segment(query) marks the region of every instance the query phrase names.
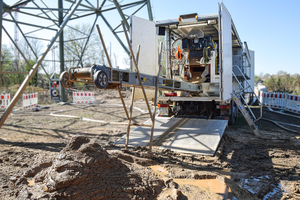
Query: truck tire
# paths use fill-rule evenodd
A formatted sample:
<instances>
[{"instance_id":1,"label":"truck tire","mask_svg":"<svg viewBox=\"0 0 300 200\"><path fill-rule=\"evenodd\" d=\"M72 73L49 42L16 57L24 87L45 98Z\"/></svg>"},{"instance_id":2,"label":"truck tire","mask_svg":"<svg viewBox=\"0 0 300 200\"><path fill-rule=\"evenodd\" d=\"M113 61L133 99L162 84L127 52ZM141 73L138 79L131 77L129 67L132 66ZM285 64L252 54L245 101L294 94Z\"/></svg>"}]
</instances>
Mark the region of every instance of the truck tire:
<instances>
[{"instance_id":1,"label":"truck tire","mask_svg":"<svg viewBox=\"0 0 300 200\"><path fill-rule=\"evenodd\" d=\"M101 70L97 71L94 75L94 82L97 88L101 89L105 89L107 87L108 83L108 77L105 71Z\"/></svg>"},{"instance_id":2,"label":"truck tire","mask_svg":"<svg viewBox=\"0 0 300 200\"><path fill-rule=\"evenodd\" d=\"M231 108L230 106L231 112L231 113L229 117L229 122L227 122L231 125L233 125L235 123L237 116L237 112L238 114L237 109L238 109L235 103L235 102L232 101L231 104Z\"/></svg>"}]
</instances>

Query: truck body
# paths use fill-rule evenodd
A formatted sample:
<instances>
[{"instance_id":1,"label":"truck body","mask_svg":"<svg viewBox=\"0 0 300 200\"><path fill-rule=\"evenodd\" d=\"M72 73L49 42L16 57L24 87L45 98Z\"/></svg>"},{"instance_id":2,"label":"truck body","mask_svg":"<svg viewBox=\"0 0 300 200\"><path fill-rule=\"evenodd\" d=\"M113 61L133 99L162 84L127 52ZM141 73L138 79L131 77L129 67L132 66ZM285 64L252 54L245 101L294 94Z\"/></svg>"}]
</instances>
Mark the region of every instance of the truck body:
<instances>
[{"instance_id":1,"label":"truck body","mask_svg":"<svg viewBox=\"0 0 300 200\"><path fill-rule=\"evenodd\" d=\"M71 68L60 75L60 80L64 88L71 88L74 82L79 82L95 84L99 89L115 89L125 86L136 87L134 98L142 98L155 99L156 89L160 90L158 99L159 116L194 117L210 119L226 119L233 124L238 114L237 100L233 101L233 93L239 98L250 99L254 84L254 51L249 50L246 43L241 41L230 14L222 2L218 6L218 14L200 15L196 13L185 15L180 15L179 18L163 20L155 22L132 16L130 22L130 31L131 39L126 39L131 45L131 49L134 66L138 65L138 69L141 75L135 71L132 64L130 71L103 65L95 65L85 68ZM164 45L164 68L159 68L163 64L158 62L158 44L160 40ZM142 86L148 89L146 97L143 90L138 90Z\"/></svg>"},{"instance_id":2,"label":"truck body","mask_svg":"<svg viewBox=\"0 0 300 200\"><path fill-rule=\"evenodd\" d=\"M247 43L242 43L231 17L231 16L222 2L218 6L218 14L201 15L195 14L182 15L175 19L171 19L154 22L132 16L130 22L130 40L123 23L126 39L129 45L132 66L130 71L112 67L109 61L109 67L104 65L95 65L85 68L71 68L60 75L61 85L66 88L71 88L74 82L79 82L95 84L98 89L118 89L123 106L129 121L126 134L115 143L121 144L132 146L149 145L149 151L151 151L153 142L162 147L176 151L209 155L214 155L228 122L234 124L239 110L256 136L260 135L255 124L257 119L249 108L245 99L251 99L254 83L254 51L248 50ZM130 132L132 108L134 98L137 99L141 98L145 100L150 116L149 120ZM131 104L129 114L124 103L120 89L123 86L133 87ZM152 112L149 105L148 99L152 99L155 106L157 105L159 117L155 118L156 106ZM160 40L160 50L158 54L158 44ZM165 54L161 63L162 51ZM164 42L164 49L161 48Z\"/></svg>"},{"instance_id":3,"label":"truck body","mask_svg":"<svg viewBox=\"0 0 300 200\"><path fill-rule=\"evenodd\" d=\"M184 117L191 116L199 117L228 119L230 123L234 123L238 110L235 104L232 100L232 92L243 93L245 98L250 98L250 88L241 90L238 80L245 85L243 78L248 79L252 88L254 87L254 51L248 50L247 43L243 43L239 36L230 14L223 3L218 3L218 14L200 15L196 13L185 15L180 15L179 18L163 20L152 22L133 16L131 20L131 38L133 50L137 49L138 44L141 46L141 52L139 60L139 66L140 72L150 74L157 74L157 70L158 40L164 43L164 50L165 54L164 59L164 76L167 78L196 84L200 86L200 91L195 92L181 91L167 91L161 92L158 99L160 108L160 116L180 116Z\"/></svg>"}]
</instances>

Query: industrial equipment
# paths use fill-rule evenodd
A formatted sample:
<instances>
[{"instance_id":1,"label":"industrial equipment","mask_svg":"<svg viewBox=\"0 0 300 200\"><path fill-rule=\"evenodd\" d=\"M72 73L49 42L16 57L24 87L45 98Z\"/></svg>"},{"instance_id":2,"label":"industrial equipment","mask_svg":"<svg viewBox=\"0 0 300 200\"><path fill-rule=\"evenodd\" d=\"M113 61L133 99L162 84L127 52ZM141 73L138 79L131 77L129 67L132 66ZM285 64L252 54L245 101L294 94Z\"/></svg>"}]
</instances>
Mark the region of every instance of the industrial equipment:
<instances>
[{"instance_id":1,"label":"industrial equipment","mask_svg":"<svg viewBox=\"0 0 300 200\"><path fill-rule=\"evenodd\" d=\"M159 116L189 118L216 119L227 120L233 125L240 110L255 134L260 135L254 123L262 117L255 117L244 98L248 96L255 95L253 91L254 85L254 51L249 50L246 42L241 41L230 14L223 3L219 3L217 14L201 15L195 14L181 15L176 19L171 19L152 22L133 16L131 18L131 48L135 49L141 44L142 48L138 66L140 72L123 70L102 65L94 65L88 68L72 68L61 74L60 80L63 87L67 88L72 87L73 82L94 83L98 89L114 89L126 86L160 90L162 91L157 98L152 97L159 108ZM158 37L164 37L165 45L165 75L160 74L157 60L158 52Z\"/></svg>"}]
</instances>

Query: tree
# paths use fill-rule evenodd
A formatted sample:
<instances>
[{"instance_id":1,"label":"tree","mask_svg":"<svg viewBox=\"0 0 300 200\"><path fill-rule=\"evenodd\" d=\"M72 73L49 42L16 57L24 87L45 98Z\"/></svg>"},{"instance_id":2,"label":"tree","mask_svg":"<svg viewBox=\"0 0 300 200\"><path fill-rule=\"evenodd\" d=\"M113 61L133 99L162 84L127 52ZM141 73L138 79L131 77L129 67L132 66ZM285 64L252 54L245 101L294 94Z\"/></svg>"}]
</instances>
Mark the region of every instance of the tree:
<instances>
[{"instance_id":1,"label":"tree","mask_svg":"<svg viewBox=\"0 0 300 200\"><path fill-rule=\"evenodd\" d=\"M103 49L98 35L94 29L90 37L89 41L86 46L87 38L90 32L93 27L89 23L79 24L75 25L74 29L70 28L65 29L64 34L65 45L64 48L65 66L68 68L73 67L77 67L78 62L81 55L83 51L84 51L80 65L83 67L87 66L91 66L93 64L106 64L106 61ZM85 51L84 50L85 45L86 45Z\"/></svg>"},{"instance_id":2,"label":"tree","mask_svg":"<svg viewBox=\"0 0 300 200\"><path fill-rule=\"evenodd\" d=\"M268 77L267 78L265 74L265 78L264 82L267 87L269 92L282 92L296 95L300 95L300 75L298 74L291 75L286 72L282 71L278 71L276 75L271 75Z\"/></svg>"},{"instance_id":3,"label":"tree","mask_svg":"<svg viewBox=\"0 0 300 200\"><path fill-rule=\"evenodd\" d=\"M31 80L30 79L29 85L37 85L38 71L37 71ZM28 73L29 72L31 68L35 63L35 62L36 61L32 60L27 61L29 62L30 66L27 64L26 63L25 69Z\"/></svg>"},{"instance_id":4,"label":"tree","mask_svg":"<svg viewBox=\"0 0 300 200\"><path fill-rule=\"evenodd\" d=\"M259 76L255 75L255 80L254 81L256 85L257 83L262 81L262 78Z\"/></svg>"},{"instance_id":5,"label":"tree","mask_svg":"<svg viewBox=\"0 0 300 200\"><path fill-rule=\"evenodd\" d=\"M25 60L21 57L21 58L18 62L17 67L18 65L17 71L29 72L31 68L35 63L37 61L37 57L42 53L42 50L44 46L43 44L40 40L31 38L27 38L28 44L24 38L22 38L18 43L18 45L20 49L31 66L29 66ZM29 85L36 85L37 87L38 80L44 78L39 76L39 72L42 70L39 68L34 76L30 82ZM21 83L24 79L26 75L18 75L18 82ZM46 66L46 62L42 62L43 66Z\"/></svg>"},{"instance_id":6,"label":"tree","mask_svg":"<svg viewBox=\"0 0 300 200\"><path fill-rule=\"evenodd\" d=\"M1 60L1 71L11 71L12 69L12 65L13 55L11 51L6 45L2 45ZM11 75L9 74L1 74L1 78L0 76L1 82L1 86L3 86L8 87L13 81L13 79Z\"/></svg>"}]
</instances>

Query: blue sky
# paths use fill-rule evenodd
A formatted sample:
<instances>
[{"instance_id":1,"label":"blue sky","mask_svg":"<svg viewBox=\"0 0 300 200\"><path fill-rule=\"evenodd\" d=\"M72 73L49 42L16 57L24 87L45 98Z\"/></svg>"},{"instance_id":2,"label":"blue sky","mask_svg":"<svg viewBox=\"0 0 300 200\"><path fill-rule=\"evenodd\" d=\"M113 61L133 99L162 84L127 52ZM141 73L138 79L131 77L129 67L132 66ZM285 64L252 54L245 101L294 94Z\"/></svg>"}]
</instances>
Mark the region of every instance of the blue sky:
<instances>
[{"instance_id":1,"label":"blue sky","mask_svg":"<svg viewBox=\"0 0 300 200\"><path fill-rule=\"evenodd\" d=\"M223 2L231 14L240 37L242 41L247 41L249 49L255 50L255 74L265 73L274 74L281 70L293 74L300 73L300 65L297 58L300 57L300 40L298 39L300 31L300 14L299 10L300 4L300 0L287 0L283 1L275 0L250 0L224 0ZM176 18L182 14L194 13L203 14L218 13L218 0L187 0L183 1L175 0L151 0L154 17L154 20L160 20L172 18ZM122 57L126 55L118 43L101 20L97 20L100 26L107 45L112 42L112 51L118 54L118 65L123 66ZM119 23L119 18L113 16L117 14L112 12L105 15L113 25ZM88 22L92 25L92 17L87 19L76 21L76 23L81 23ZM137 16L147 18L146 9L143 9ZM8 29L10 33L13 33L13 27L6 23L3 25ZM9 4L16 0L3 0ZM50 4L57 1L44 0ZM7 38L3 37L4 43L7 43ZM92 3L96 0L90 0ZM27 20L21 17L21 20Z\"/></svg>"}]
</instances>

